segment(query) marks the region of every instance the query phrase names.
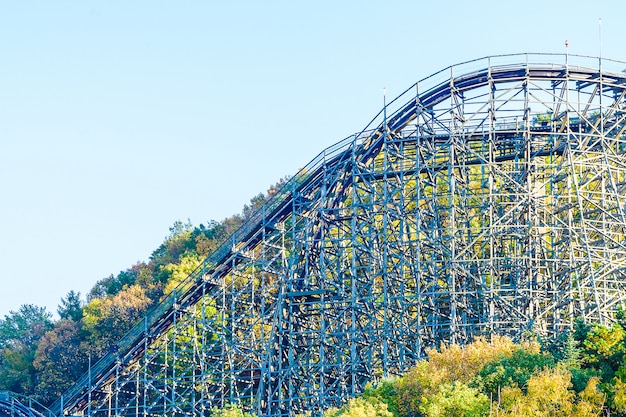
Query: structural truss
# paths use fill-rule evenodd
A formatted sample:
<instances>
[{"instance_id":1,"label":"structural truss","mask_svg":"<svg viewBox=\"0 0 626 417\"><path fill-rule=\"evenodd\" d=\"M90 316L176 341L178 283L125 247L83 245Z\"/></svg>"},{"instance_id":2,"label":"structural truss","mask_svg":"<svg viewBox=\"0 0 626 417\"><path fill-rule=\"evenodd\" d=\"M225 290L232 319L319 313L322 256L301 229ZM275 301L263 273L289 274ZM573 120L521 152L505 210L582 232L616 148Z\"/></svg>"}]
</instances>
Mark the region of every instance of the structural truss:
<instances>
[{"instance_id":1,"label":"structural truss","mask_svg":"<svg viewBox=\"0 0 626 417\"><path fill-rule=\"evenodd\" d=\"M308 410L316 414L362 391L367 382L402 373L440 343L464 343L479 335L503 334L518 337L528 331L548 336L570 328L575 318L606 323L626 297L626 140L626 80L625 63L570 55L517 55L486 58L447 68L413 85L381 111L366 129L325 150L295 176L193 274L119 342L119 348L101 360L54 406L66 415L113 416L170 416L209 415L211 407L233 403L262 416L293 416Z\"/></svg>"}]
</instances>

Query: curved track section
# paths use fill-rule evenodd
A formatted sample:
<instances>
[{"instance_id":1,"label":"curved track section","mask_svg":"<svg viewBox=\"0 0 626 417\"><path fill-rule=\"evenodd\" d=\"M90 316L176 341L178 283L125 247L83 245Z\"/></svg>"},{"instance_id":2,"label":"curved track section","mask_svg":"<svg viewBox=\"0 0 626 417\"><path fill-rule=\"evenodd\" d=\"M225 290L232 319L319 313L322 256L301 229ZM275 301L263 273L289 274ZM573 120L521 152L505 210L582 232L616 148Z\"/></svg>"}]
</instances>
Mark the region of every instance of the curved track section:
<instances>
[{"instance_id":1,"label":"curved track section","mask_svg":"<svg viewBox=\"0 0 626 417\"><path fill-rule=\"evenodd\" d=\"M291 416L311 409L314 414L361 391L367 382L403 372L441 342L467 342L477 335L506 334L516 337L527 331L554 335L572 326L575 318L598 322L610 322L614 309L626 299L626 166L624 132L626 128L626 64L593 58L553 55L519 55L487 58L453 66L418 82L389 104L363 131L324 151L299 173L118 344L120 349L102 359L64 397L63 414L158 416L199 415L213 407L235 402L261 416Z\"/></svg>"},{"instance_id":2,"label":"curved track section","mask_svg":"<svg viewBox=\"0 0 626 417\"><path fill-rule=\"evenodd\" d=\"M37 402L29 398L7 391L0 391L0 416L5 417L52 417L54 414Z\"/></svg>"}]
</instances>

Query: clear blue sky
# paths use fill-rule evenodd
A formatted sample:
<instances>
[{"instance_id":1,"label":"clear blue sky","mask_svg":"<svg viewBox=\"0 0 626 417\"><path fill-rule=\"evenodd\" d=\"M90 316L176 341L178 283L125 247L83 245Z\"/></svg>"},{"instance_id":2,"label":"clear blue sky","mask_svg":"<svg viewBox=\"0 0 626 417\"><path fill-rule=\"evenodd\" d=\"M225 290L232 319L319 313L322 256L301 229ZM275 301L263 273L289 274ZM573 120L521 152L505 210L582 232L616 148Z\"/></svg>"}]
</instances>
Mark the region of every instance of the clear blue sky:
<instances>
[{"instance_id":1,"label":"clear blue sky","mask_svg":"<svg viewBox=\"0 0 626 417\"><path fill-rule=\"evenodd\" d=\"M563 52L566 38L572 54L599 55L599 21L602 17L603 56L626 61L623 25L626 1L519 2L488 1L234 1L0 0L0 318L28 302L55 312L60 299L72 289L86 294L96 281L146 259L163 240L176 220L204 223L238 213L249 199L286 175L291 175L326 147L363 128L381 107L384 86L389 97L395 96L416 81L452 64L493 54L524 52Z\"/></svg>"}]
</instances>

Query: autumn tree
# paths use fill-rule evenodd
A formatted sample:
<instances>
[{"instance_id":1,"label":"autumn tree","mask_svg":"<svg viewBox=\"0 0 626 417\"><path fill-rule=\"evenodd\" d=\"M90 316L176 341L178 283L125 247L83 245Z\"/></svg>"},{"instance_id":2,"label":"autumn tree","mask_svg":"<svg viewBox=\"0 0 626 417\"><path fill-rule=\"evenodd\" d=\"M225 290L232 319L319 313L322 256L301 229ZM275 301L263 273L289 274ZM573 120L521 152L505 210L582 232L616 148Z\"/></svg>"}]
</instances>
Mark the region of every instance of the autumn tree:
<instances>
[{"instance_id":1,"label":"autumn tree","mask_svg":"<svg viewBox=\"0 0 626 417\"><path fill-rule=\"evenodd\" d=\"M423 415L425 411L424 399L439 396L442 402L450 395L441 392L442 387L447 387L447 384L460 383L465 387L474 380L484 365L510 356L521 347L514 344L510 338L494 336L490 342L481 338L466 346L453 345L443 346L438 350L433 349L428 351L428 360L419 361L406 375L395 382L395 390L397 394L397 406L401 415ZM539 346L529 345L527 349L536 350ZM474 395L474 391L466 391L465 394ZM477 404L482 401L478 396ZM456 397L449 400L456 401Z\"/></svg>"},{"instance_id":2,"label":"autumn tree","mask_svg":"<svg viewBox=\"0 0 626 417\"><path fill-rule=\"evenodd\" d=\"M61 396L65 390L72 386L87 369L88 357L88 351L83 342L79 322L65 319L57 323L53 329L45 334L41 340L37 349L33 363L34 367L38 372L38 383L36 388L37 396L44 404L48 404Z\"/></svg>"},{"instance_id":3,"label":"autumn tree","mask_svg":"<svg viewBox=\"0 0 626 417\"><path fill-rule=\"evenodd\" d=\"M323 417L393 417L393 413L389 411L386 404L374 398L355 398L350 400L349 400L347 404L340 408L332 408L326 411L323 415Z\"/></svg>"},{"instance_id":4,"label":"autumn tree","mask_svg":"<svg viewBox=\"0 0 626 417\"><path fill-rule=\"evenodd\" d=\"M527 388L525 393L516 385L510 385L503 388L498 403L498 411L496 415L516 417L586 417L599 416L604 402L604 396L597 390L597 379L591 380L586 389L578 396L571 388L571 373L565 369L558 367L551 369L545 369L530 377L527 382Z\"/></svg>"},{"instance_id":5,"label":"autumn tree","mask_svg":"<svg viewBox=\"0 0 626 417\"><path fill-rule=\"evenodd\" d=\"M626 386L617 376L610 385L595 376L589 377L583 390L575 390L572 381L572 373L568 367L580 367L579 352L565 342L558 363L548 351L542 351L538 342L530 341L515 344L508 338L495 337L490 341L480 339L464 346L452 345L428 351L428 359L421 360L403 376L394 379L384 380L376 387L368 386L360 397L349 401L345 406L327 411L323 417L355 416L360 415L406 417L485 417L490 416L513 417L596 417L604 413L612 415L623 415L626 411ZM587 346L593 340L598 352L603 352L600 346L615 345L616 337L610 330L598 330L588 333ZM605 389L612 390L613 399L609 401Z\"/></svg>"},{"instance_id":6,"label":"autumn tree","mask_svg":"<svg viewBox=\"0 0 626 417\"><path fill-rule=\"evenodd\" d=\"M146 294L143 288L138 285L133 285L113 296L93 300L84 308L83 317L84 329L89 333L89 343L94 352L98 356L102 354L118 340L124 336L140 318L144 316L146 312L153 302Z\"/></svg>"}]
</instances>

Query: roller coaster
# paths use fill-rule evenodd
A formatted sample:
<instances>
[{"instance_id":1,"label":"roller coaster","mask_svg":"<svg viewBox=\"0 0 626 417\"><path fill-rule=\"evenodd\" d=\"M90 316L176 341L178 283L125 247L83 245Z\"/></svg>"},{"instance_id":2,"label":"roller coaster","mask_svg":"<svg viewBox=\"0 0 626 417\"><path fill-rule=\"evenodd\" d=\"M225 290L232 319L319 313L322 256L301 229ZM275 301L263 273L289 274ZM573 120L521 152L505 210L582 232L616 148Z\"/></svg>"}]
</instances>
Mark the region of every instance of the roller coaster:
<instances>
[{"instance_id":1,"label":"roller coaster","mask_svg":"<svg viewBox=\"0 0 626 417\"><path fill-rule=\"evenodd\" d=\"M262 417L294 416L309 410L314 416L362 391L367 383L403 373L439 343L465 343L476 337L502 334L517 338L525 334L556 335L570 328L577 317L589 322L608 323L626 298L626 142L623 137L626 126L626 63L575 55L525 54L488 57L451 66L415 83L390 103L360 132L323 151L295 176L134 328L51 407L56 415L121 416L170 416L209 415L212 408L234 403Z\"/></svg>"},{"instance_id":2,"label":"roller coaster","mask_svg":"<svg viewBox=\"0 0 626 417\"><path fill-rule=\"evenodd\" d=\"M0 391L0 416L5 417L55 417L54 413L39 403L30 398L8 391Z\"/></svg>"}]
</instances>

